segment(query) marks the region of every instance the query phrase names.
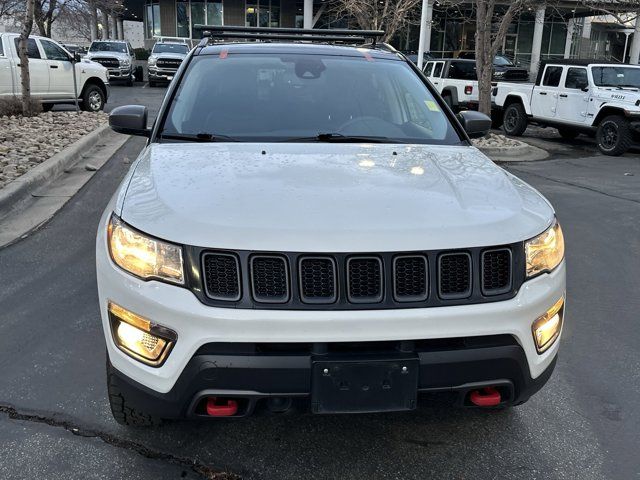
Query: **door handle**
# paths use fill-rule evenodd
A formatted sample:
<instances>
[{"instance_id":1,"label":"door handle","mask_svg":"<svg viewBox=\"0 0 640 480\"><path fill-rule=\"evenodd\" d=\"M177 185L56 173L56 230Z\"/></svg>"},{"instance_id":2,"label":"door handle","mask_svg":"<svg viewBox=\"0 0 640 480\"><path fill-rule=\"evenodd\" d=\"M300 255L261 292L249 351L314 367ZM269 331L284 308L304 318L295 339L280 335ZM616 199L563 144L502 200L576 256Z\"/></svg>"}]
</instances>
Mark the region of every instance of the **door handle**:
<instances>
[{"instance_id":1,"label":"door handle","mask_svg":"<svg viewBox=\"0 0 640 480\"><path fill-rule=\"evenodd\" d=\"M547 95L547 92L539 92L540 95Z\"/></svg>"},{"instance_id":2,"label":"door handle","mask_svg":"<svg viewBox=\"0 0 640 480\"><path fill-rule=\"evenodd\" d=\"M58 67L57 65L50 65L50 68L55 69L59 68Z\"/></svg>"},{"instance_id":3,"label":"door handle","mask_svg":"<svg viewBox=\"0 0 640 480\"><path fill-rule=\"evenodd\" d=\"M569 96L566 94L560 94L559 96L562 98L566 98Z\"/></svg>"}]
</instances>

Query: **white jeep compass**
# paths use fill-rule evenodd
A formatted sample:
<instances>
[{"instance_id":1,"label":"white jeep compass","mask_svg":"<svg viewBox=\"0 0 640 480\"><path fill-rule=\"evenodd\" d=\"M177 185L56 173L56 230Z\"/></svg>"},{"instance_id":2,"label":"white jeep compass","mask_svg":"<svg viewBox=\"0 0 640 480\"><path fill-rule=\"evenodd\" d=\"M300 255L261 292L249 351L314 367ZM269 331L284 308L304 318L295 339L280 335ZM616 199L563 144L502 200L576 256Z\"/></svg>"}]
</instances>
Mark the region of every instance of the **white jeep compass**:
<instances>
[{"instance_id":1,"label":"white jeep compass","mask_svg":"<svg viewBox=\"0 0 640 480\"><path fill-rule=\"evenodd\" d=\"M146 107L132 106L116 108L109 119L115 131L148 136L148 143L105 210L97 233L97 272L100 307L108 354L107 371L110 403L116 420L127 425L153 424L164 418L245 416L259 410L281 412L294 408L322 414L414 410L420 393L453 391L461 406L501 407L523 403L549 379L556 360L564 317L565 272L563 236L552 207L535 189L495 165L468 141L487 132L491 120L476 112L463 112L456 118L414 64L386 45L371 43L348 47L380 32L305 31L299 42L289 29L241 29L252 41L238 41L239 27L219 27L186 57L170 87L153 127L148 130Z\"/></svg>"}]
</instances>

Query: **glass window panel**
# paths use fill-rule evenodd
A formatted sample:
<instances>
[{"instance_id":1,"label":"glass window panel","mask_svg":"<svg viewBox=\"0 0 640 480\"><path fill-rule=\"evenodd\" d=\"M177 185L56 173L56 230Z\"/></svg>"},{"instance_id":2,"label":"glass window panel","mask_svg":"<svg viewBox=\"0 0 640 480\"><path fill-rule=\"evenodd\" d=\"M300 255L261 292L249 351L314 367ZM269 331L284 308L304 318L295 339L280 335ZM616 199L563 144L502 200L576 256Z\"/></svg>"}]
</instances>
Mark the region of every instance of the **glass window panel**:
<instances>
[{"instance_id":1,"label":"glass window panel","mask_svg":"<svg viewBox=\"0 0 640 480\"><path fill-rule=\"evenodd\" d=\"M160 8L159 4L155 4L152 6L153 16L153 35L156 36L160 36L161 34L160 17Z\"/></svg>"},{"instance_id":2,"label":"glass window panel","mask_svg":"<svg viewBox=\"0 0 640 480\"><path fill-rule=\"evenodd\" d=\"M197 32L195 31L194 26L198 24L206 24L205 15L205 6L204 2L196 2L192 1L190 10L191 14L191 18L192 34L194 36L199 36Z\"/></svg>"},{"instance_id":3,"label":"glass window panel","mask_svg":"<svg viewBox=\"0 0 640 480\"><path fill-rule=\"evenodd\" d=\"M223 4L216 2L208 2L207 5L207 25L223 25Z\"/></svg>"},{"instance_id":4,"label":"glass window panel","mask_svg":"<svg viewBox=\"0 0 640 480\"><path fill-rule=\"evenodd\" d=\"M279 27L280 25L280 8L272 5L271 10L271 21L270 26L273 27Z\"/></svg>"},{"instance_id":5,"label":"glass window panel","mask_svg":"<svg viewBox=\"0 0 640 480\"><path fill-rule=\"evenodd\" d=\"M246 10L245 25L246 26L250 26L254 27L257 26L257 7L253 6L247 6Z\"/></svg>"},{"instance_id":6,"label":"glass window panel","mask_svg":"<svg viewBox=\"0 0 640 480\"><path fill-rule=\"evenodd\" d=\"M260 27L268 27L269 25L269 20L270 14L269 9L264 7L260 7L258 12L259 24Z\"/></svg>"},{"instance_id":7,"label":"glass window panel","mask_svg":"<svg viewBox=\"0 0 640 480\"><path fill-rule=\"evenodd\" d=\"M543 83L544 86L556 87L559 86L561 77L562 75L563 67L559 66L547 66L544 74Z\"/></svg>"},{"instance_id":8,"label":"glass window panel","mask_svg":"<svg viewBox=\"0 0 640 480\"><path fill-rule=\"evenodd\" d=\"M188 38L190 36L189 27L188 3L184 2L177 2L176 8L177 16L177 36L184 37Z\"/></svg>"},{"instance_id":9,"label":"glass window panel","mask_svg":"<svg viewBox=\"0 0 640 480\"><path fill-rule=\"evenodd\" d=\"M146 5L145 13L146 19L146 37L150 39L153 35L153 12L152 5Z\"/></svg>"}]
</instances>

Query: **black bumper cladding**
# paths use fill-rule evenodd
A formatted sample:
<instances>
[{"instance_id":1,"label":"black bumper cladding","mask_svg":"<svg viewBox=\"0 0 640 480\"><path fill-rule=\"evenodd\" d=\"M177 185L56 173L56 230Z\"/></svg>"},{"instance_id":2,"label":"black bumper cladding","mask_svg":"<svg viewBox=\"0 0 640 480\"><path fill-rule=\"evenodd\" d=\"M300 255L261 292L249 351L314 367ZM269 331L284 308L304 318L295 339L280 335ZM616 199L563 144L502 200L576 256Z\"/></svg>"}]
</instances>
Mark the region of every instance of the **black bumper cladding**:
<instances>
[{"instance_id":1,"label":"black bumper cladding","mask_svg":"<svg viewBox=\"0 0 640 480\"><path fill-rule=\"evenodd\" d=\"M248 415L259 409L270 399L296 400L296 404L315 413L355 413L410 410L416 408L416 398L419 393L440 392L457 393L457 405L472 406L468 399L470 392L486 386L496 386L502 394L502 405L522 404L548 381L557 359L537 379L532 379L523 349L510 334L492 336L423 341L301 344L255 344L219 343L203 345L189 362L171 391L165 394L157 393L115 371L120 388L128 401L149 413L164 418L206 417L205 398L220 397L239 399L238 417Z\"/></svg>"}]
</instances>

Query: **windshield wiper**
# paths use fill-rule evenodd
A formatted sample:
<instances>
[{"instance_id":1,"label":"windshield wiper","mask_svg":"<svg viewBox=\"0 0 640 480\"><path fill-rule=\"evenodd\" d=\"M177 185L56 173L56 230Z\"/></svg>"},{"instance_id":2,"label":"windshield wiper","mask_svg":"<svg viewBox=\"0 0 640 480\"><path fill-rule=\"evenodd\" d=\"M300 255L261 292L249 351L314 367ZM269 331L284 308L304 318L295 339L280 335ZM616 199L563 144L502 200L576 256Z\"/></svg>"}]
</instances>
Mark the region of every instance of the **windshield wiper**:
<instances>
[{"instance_id":1,"label":"windshield wiper","mask_svg":"<svg viewBox=\"0 0 640 480\"><path fill-rule=\"evenodd\" d=\"M199 133L197 134L161 134L160 137L162 139L173 140L181 140L186 141L207 143L208 142L239 142L240 140L236 138L230 136L217 134L203 133Z\"/></svg>"},{"instance_id":2,"label":"windshield wiper","mask_svg":"<svg viewBox=\"0 0 640 480\"><path fill-rule=\"evenodd\" d=\"M320 133L315 136L285 139L284 142L299 142L312 141L332 143L407 143L398 140L383 136L360 136L346 135L339 133Z\"/></svg>"}]
</instances>

